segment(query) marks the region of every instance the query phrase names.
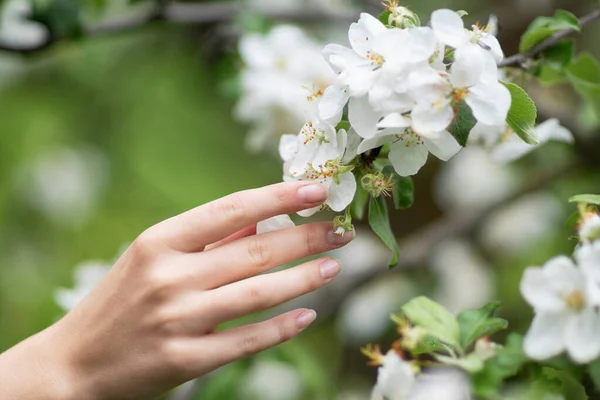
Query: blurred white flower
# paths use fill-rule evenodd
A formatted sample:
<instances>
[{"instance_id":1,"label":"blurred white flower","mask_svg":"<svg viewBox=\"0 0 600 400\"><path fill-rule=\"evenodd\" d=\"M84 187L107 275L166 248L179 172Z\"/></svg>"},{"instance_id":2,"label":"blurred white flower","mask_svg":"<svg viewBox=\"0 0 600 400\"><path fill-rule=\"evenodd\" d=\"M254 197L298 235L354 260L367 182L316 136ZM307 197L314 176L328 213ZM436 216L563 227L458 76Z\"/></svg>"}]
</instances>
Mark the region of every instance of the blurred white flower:
<instances>
[{"instance_id":1,"label":"blurred white flower","mask_svg":"<svg viewBox=\"0 0 600 400\"><path fill-rule=\"evenodd\" d=\"M431 257L431 265L438 278L438 283L433 298L452 312L457 313L465 310L478 308L490 301L494 295L494 275L489 265L477 253L471 244L466 241L458 239L449 239L436 246Z\"/></svg>"},{"instance_id":2,"label":"blurred white flower","mask_svg":"<svg viewBox=\"0 0 600 400\"><path fill-rule=\"evenodd\" d=\"M41 154L29 164L24 166L16 176L16 185L23 199L56 223L65 226L77 226L86 222L91 215L108 178L108 165L104 156L98 149L84 148L76 149L64 147L53 149Z\"/></svg>"},{"instance_id":3,"label":"blurred white flower","mask_svg":"<svg viewBox=\"0 0 600 400\"><path fill-rule=\"evenodd\" d=\"M494 212L484 220L479 237L483 245L491 251L501 254L515 254L529 249L535 244L548 237L562 221L564 216L561 201L553 195L543 192L539 192L524 196L517 200Z\"/></svg>"},{"instance_id":4,"label":"blurred white flower","mask_svg":"<svg viewBox=\"0 0 600 400\"><path fill-rule=\"evenodd\" d=\"M598 304L591 298L587 288L585 273L575 265L571 259L565 256L559 256L550 260L542 267L531 267L526 270L521 281L521 292L526 301L534 308L535 316L531 326L524 339L524 351L529 357L539 360L548 359L567 351L572 360L583 365L595 359L600 355L600 340L597 335L600 330L600 316L596 308Z\"/></svg>"},{"instance_id":5,"label":"blurred white flower","mask_svg":"<svg viewBox=\"0 0 600 400\"><path fill-rule=\"evenodd\" d=\"M294 223L288 215L279 215L260 222L257 225L257 234L261 234L295 227Z\"/></svg>"},{"instance_id":6,"label":"blurred white flower","mask_svg":"<svg viewBox=\"0 0 600 400\"><path fill-rule=\"evenodd\" d=\"M30 1L26 0L9 0L4 3L0 13L0 44L18 48L27 48L34 47L43 43L48 39L49 33L47 29L43 24L26 19L32 12Z\"/></svg>"},{"instance_id":7,"label":"blurred white flower","mask_svg":"<svg viewBox=\"0 0 600 400\"><path fill-rule=\"evenodd\" d=\"M297 370L292 365L277 361L267 361L259 360L254 363L245 378L238 392L241 399L255 400L291 400L300 399L304 391L304 384Z\"/></svg>"},{"instance_id":8,"label":"blurred white flower","mask_svg":"<svg viewBox=\"0 0 600 400\"><path fill-rule=\"evenodd\" d=\"M338 337L350 344L360 345L377 340L388 330L395 326L390 319L390 314L398 312L402 305L418 294L412 283L403 276L389 276L359 288L351 293L342 305L336 323Z\"/></svg>"},{"instance_id":9,"label":"blurred white flower","mask_svg":"<svg viewBox=\"0 0 600 400\"><path fill-rule=\"evenodd\" d=\"M578 230L579 237L582 242L587 243L591 242L595 240L600 239L600 216L596 213L590 213L584 216Z\"/></svg>"},{"instance_id":10,"label":"blurred white flower","mask_svg":"<svg viewBox=\"0 0 600 400\"><path fill-rule=\"evenodd\" d=\"M414 388L410 395L409 400L470 400L471 398L469 381L465 373L457 369L441 368L419 374Z\"/></svg>"},{"instance_id":11,"label":"blurred white flower","mask_svg":"<svg viewBox=\"0 0 600 400\"><path fill-rule=\"evenodd\" d=\"M443 209L474 209L487 206L509 195L515 188L516 180L513 171L504 166L498 165L491 160L489 155L483 148L468 146L461 151L449 161L442 166L440 171L436 177L434 190L436 203Z\"/></svg>"},{"instance_id":12,"label":"blurred white flower","mask_svg":"<svg viewBox=\"0 0 600 400\"><path fill-rule=\"evenodd\" d=\"M585 244L576 249L574 256L578 265L586 276L587 293L594 304L600 304L600 241L589 244Z\"/></svg>"},{"instance_id":13,"label":"blurred white flower","mask_svg":"<svg viewBox=\"0 0 600 400\"><path fill-rule=\"evenodd\" d=\"M483 142L490 150L492 159L498 163L507 163L521 158L549 141L555 141L567 143L573 143L574 139L572 134L568 129L561 125L557 119L552 118L538 125L535 130L539 141L537 145L531 145L524 142L505 124L493 126L477 123L473 128L470 134L469 142Z\"/></svg>"},{"instance_id":14,"label":"blurred white flower","mask_svg":"<svg viewBox=\"0 0 600 400\"><path fill-rule=\"evenodd\" d=\"M411 399L410 394L416 379L414 370L412 366L401 358L394 350L390 350L383 358L383 363L378 369L378 373L377 382L372 392L371 400L407 400Z\"/></svg>"},{"instance_id":15,"label":"blurred white flower","mask_svg":"<svg viewBox=\"0 0 600 400\"><path fill-rule=\"evenodd\" d=\"M241 75L242 95L235 111L236 116L242 121L250 123L252 128L246 143L251 150L258 150L268 147L275 147L281 134L299 131L306 121L307 111L316 110L316 103L328 86L334 82L335 75L321 54L321 45L311 39L298 27L287 25L274 27L267 35L249 34L242 37L239 44L239 51L245 66Z\"/></svg>"},{"instance_id":16,"label":"blurred white flower","mask_svg":"<svg viewBox=\"0 0 600 400\"><path fill-rule=\"evenodd\" d=\"M61 288L55 289L54 298L57 304L65 311L69 311L78 305L93 289L109 271L111 264L103 261L86 261L75 267L74 276L74 285L72 289Z\"/></svg>"}]
</instances>

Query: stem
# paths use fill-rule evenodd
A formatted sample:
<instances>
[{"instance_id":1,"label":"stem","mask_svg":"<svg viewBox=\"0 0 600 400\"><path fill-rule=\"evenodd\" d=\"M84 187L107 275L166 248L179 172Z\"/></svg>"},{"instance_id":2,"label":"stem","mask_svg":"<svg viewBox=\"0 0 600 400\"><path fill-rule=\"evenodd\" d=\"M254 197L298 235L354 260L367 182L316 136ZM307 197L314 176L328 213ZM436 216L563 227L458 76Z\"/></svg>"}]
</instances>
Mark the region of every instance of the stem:
<instances>
[{"instance_id":1,"label":"stem","mask_svg":"<svg viewBox=\"0 0 600 400\"><path fill-rule=\"evenodd\" d=\"M519 53L506 58L497 65L500 67L509 67L511 66L526 69L525 64L527 60L535 57L561 40L567 37L571 34L578 31L574 29L566 29L557 32L528 51L523 53ZM600 8L593 9L593 11L579 19L579 23L581 27L599 18L600 16Z\"/></svg>"}]
</instances>

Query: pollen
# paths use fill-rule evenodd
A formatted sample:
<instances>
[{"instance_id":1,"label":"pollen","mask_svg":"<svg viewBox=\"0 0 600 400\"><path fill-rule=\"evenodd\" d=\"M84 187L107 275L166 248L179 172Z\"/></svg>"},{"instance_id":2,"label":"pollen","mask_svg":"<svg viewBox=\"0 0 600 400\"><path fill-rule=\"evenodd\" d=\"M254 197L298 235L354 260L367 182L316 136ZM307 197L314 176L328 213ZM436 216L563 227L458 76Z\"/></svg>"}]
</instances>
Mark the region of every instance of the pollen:
<instances>
[{"instance_id":1,"label":"pollen","mask_svg":"<svg viewBox=\"0 0 600 400\"><path fill-rule=\"evenodd\" d=\"M453 96L454 99L457 103L465 99L469 92L467 88L460 88L455 90L454 89Z\"/></svg>"},{"instance_id":2,"label":"pollen","mask_svg":"<svg viewBox=\"0 0 600 400\"><path fill-rule=\"evenodd\" d=\"M383 57L382 56L370 51L368 52L367 53L367 58L371 61L372 65L376 66L377 67L381 67L384 63L385 61Z\"/></svg>"},{"instance_id":3,"label":"pollen","mask_svg":"<svg viewBox=\"0 0 600 400\"><path fill-rule=\"evenodd\" d=\"M574 310L579 311L583 309L585 305L585 300L584 296L582 292L578 290L575 290L568 295L564 297L565 302L568 307Z\"/></svg>"}]
</instances>

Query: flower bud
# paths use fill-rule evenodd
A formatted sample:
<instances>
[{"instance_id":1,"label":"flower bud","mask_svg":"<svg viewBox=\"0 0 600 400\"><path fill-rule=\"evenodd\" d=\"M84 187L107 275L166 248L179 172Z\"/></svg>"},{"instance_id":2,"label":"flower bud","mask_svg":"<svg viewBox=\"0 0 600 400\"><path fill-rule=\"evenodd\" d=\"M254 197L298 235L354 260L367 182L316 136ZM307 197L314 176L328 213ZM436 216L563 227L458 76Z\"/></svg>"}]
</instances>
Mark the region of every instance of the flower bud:
<instances>
[{"instance_id":1,"label":"flower bud","mask_svg":"<svg viewBox=\"0 0 600 400\"><path fill-rule=\"evenodd\" d=\"M347 233L354 231L354 227L352 224L352 219L350 214L348 209L344 215L336 216L333 221L334 223L334 233L342 236Z\"/></svg>"},{"instance_id":2,"label":"flower bud","mask_svg":"<svg viewBox=\"0 0 600 400\"><path fill-rule=\"evenodd\" d=\"M400 28L410 28L422 26L418 15L407 8L399 5L397 0L389 0L385 7L390 13L388 20L388 24Z\"/></svg>"},{"instance_id":3,"label":"flower bud","mask_svg":"<svg viewBox=\"0 0 600 400\"><path fill-rule=\"evenodd\" d=\"M364 175L361 179L361 184L364 189L373 197L378 197L383 194L385 196L390 196L393 190L395 181L394 183L393 174L387 177L381 172L379 171L373 174L368 174Z\"/></svg>"}]
</instances>

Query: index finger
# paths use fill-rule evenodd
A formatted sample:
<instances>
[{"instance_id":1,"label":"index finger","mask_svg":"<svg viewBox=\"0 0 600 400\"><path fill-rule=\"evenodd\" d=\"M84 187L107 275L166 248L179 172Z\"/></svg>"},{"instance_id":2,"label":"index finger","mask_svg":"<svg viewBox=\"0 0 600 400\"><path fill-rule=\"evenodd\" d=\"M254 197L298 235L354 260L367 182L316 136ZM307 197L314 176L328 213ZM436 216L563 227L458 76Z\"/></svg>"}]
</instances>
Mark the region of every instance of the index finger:
<instances>
[{"instance_id":1,"label":"index finger","mask_svg":"<svg viewBox=\"0 0 600 400\"><path fill-rule=\"evenodd\" d=\"M216 242L244 228L276 215L293 213L321 205L327 199L327 189L319 183L309 182L286 182L235 193L198 207L164 221L153 228L157 231L161 241L173 249L184 252L191 252L202 251L206 245Z\"/></svg>"}]
</instances>

